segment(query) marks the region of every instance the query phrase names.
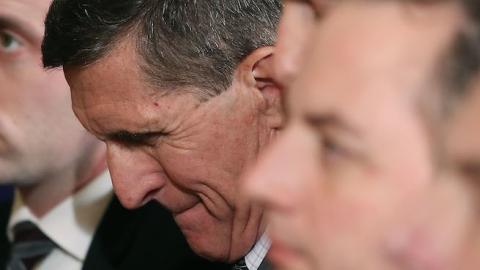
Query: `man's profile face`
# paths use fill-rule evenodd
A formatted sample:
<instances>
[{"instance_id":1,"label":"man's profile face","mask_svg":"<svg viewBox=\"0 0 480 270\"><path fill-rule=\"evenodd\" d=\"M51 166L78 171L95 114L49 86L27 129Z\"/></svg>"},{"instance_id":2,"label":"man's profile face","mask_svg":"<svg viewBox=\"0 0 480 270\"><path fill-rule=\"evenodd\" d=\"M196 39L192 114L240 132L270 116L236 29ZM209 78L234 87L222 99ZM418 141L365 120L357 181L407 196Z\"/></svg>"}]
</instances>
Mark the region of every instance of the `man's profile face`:
<instances>
[{"instance_id":1,"label":"man's profile face","mask_svg":"<svg viewBox=\"0 0 480 270\"><path fill-rule=\"evenodd\" d=\"M70 107L68 86L61 71L54 71L46 72L42 69L40 48L43 32L43 21L49 5L50 0L0 0L0 183L30 184L41 178L53 178L52 174L64 170L68 166L73 166L75 160L79 158L80 153L86 150L83 143L86 138L87 134L75 118Z\"/></svg>"},{"instance_id":2,"label":"man's profile face","mask_svg":"<svg viewBox=\"0 0 480 270\"><path fill-rule=\"evenodd\" d=\"M402 219L397 216L411 199L418 197L430 183L434 175L431 135L426 123L424 98L434 96L433 78L434 68L439 58L448 47L461 20L460 11L451 4L416 6L394 1L345 1L329 7L323 16L306 22L311 28L306 51L297 54L309 58L296 61L304 63L286 84L289 125L278 140L260 162L247 180L247 189L253 198L265 205L269 233L273 242L269 256L280 269L397 269L386 253L389 229ZM281 32L278 40L288 41L288 31ZM280 65L291 61L277 60ZM292 70L278 66L276 70ZM302 8L316 8L314 4ZM284 17L283 25L289 24Z\"/></svg>"},{"instance_id":3,"label":"man's profile face","mask_svg":"<svg viewBox=\"0 0 480 270\"><path fill-rule=\"evenodd\" d=\"M115 191L124 206L131 208L139 207L152 200L159 202L171 211L191 246L198 254L214 259L230 261L244 255L259 236L261 212L237 196L237 180L244 167L255 160L257 153L270 136L265 123L259 115L260 95L234 82L225 93L203 102L193 93L196 89L162 89L149 85L138 65L138 59L131 40L120 41L109 54L90 66L83 68L65 68L66 77L71 87L74 111L82 123L88 130L106 143L108 151L108 163Z\"/></svg>"}]
</instances>

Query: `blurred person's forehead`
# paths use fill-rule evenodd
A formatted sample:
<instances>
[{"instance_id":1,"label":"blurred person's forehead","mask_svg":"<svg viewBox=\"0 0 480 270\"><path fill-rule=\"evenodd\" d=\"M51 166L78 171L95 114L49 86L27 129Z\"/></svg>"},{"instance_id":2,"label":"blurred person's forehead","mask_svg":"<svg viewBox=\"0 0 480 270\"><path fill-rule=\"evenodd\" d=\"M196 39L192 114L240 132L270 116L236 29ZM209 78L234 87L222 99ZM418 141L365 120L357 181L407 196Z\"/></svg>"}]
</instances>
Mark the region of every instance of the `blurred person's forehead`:
<instances>
[{"instance_id":1,"label":"blurred person's forehead","mask_svg":"<svg viewBox=\"0 0 480 270\"><path fill-rule=\"evenodd\" d=\"M304 73L313 73L311 77L322 79L322 84L329 82L351 85L349 81L338 80L329 74L334 73L341 73L345 76L352 76L356 73L359 80L373 78L377 81L387 78L399 77L399 74L392 73L395 69L405 76L424 76L416 71L423 71L424 75L426 70L434 72L430 68L436 63L442 51L448 49L463 22L463 14L459 9L443 5L414 14L407 12L396 1L377 1L379 5L367 5L359 4L359 1L346 1L344 5L339 6L323 19L321 23L313 33L315 46L310 58L304 69ZM398 69L410 65L410 70ZM312 90L317 91L315 86Z\"/></svg>"},{"instance_id":2,"label":"blurred person's forehead","mask_svg":"<svg viewBox=\"0 0 480 270\"><path fill-rule=\"evenodd\" d=\"M13 30L19 32L28 38L38 42L42 40L44 26L43 23L46 13L51 3L51 0L0 0L0 28Z\"/></svg>"}]
</instances>

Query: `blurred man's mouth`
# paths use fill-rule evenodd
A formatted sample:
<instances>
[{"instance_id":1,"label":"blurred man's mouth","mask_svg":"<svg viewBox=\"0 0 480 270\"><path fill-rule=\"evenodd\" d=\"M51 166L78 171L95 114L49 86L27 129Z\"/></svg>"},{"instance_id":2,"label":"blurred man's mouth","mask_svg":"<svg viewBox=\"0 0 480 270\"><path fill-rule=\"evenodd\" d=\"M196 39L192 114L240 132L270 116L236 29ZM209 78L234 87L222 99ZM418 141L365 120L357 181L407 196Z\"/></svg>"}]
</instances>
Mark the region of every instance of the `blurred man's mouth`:
<instances>
[{"instance_id":1,"label":"blurred man's mouth","mask_svg":"<svg viewBox=\"0 0 480 270\"><path fill-rule=\"evenodd\" d=\"M271 247L267 255L268 259L272 262L272 264L281 269L288 268L293 265L298 265L299 262L302 261L302 257L300 253L286 244L275 239L272 239Z\"/></svg>"}]
</instances>

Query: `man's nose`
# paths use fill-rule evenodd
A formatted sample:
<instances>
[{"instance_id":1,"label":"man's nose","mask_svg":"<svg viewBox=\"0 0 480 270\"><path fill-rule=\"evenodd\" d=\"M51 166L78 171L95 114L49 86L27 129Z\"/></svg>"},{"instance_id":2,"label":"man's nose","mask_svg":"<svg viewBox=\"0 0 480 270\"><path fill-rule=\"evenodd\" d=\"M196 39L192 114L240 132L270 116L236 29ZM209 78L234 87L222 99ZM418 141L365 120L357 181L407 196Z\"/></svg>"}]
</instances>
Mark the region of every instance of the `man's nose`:
<instances>
[{"instance_id":1,"label":"man's nose","mask_svg":"<svg viewBox=\"0 0 480 270\"><path fill-rule=\"evenodd\" d=\"M165 183L165 176L162 168L158 161L148 153L140 149L127 147L113 143L107 143L107 160L115 192L123 206L130 209L141 207L151 199L151 197L163 187Z\"/></svg>"}]
</instances>

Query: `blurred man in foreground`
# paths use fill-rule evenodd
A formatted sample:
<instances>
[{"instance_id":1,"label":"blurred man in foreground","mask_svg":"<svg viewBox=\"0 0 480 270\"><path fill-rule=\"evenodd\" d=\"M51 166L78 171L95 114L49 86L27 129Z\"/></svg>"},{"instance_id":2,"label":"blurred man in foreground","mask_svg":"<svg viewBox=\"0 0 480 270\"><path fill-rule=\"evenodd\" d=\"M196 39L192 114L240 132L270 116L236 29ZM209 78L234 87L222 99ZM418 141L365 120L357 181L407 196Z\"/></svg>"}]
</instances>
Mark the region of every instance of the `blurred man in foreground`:
<instances>
[{"instance_id":1,"label":"blurred man in foreground","mask_svg":"<svg viewBox=\"0 0 480 270\"><path fill-rule=\"evenodd\" d=\"M0 269L103 269L151 269L153 265L162 265L162 269L192 269L193 267L215 269L213 265L200 259L192 253L170 215L157 205L149 205L136 211L129 211L123 208L113 195L109 175L106 169L104 145L83 129L71 110L69 88L61 71L43 71L40 48L43 34L43 22L50 0L0 0L0 182L16 185L15 201L0 202Z\"/></svg>"},{"instance_id":2,"label":"blurred man in foreground","mask_svg":"<svg viewBox=\"0 0 480 270\"><path fill-rule=\"evenodd\" d=\"M443 139L444 131L440 122L445 119L449 99L465 86L465 74L452 72L451 65L468 67L468 47L475 43L468 22L470 8L460 1L287 1L279 32L279 42L275 61L276 79L287 88L288 127L247 178L247 190L250 196L265 206L272 246L269 256L279 269L455 269L461 244L461 233L469 214L458 210L464 204L461 200L462 188L447 180L442 184L435 185L446 166L442 159ZM441 227L421 219L424 210L415 211L423 204L435 210L445 200L451 202L443 218ZM429 228L442 228L433 231Z\"/></svg>"}]
</instances>

